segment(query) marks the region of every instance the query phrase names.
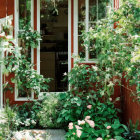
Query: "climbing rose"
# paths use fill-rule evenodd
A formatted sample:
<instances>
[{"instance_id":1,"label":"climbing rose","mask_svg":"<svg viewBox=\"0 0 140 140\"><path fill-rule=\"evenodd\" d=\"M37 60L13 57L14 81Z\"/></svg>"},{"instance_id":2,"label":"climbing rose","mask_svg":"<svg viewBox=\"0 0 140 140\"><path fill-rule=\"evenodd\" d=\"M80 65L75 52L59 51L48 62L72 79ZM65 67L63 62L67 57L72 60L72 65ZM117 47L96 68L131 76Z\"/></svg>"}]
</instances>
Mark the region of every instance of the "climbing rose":
<instances>
[{"instance_id":1,"label":"climbing rose","mask_svg":"<svg viewBox=\"0 0 140 140\"><path fill-rule=\"evenodd\" d=\"M90 118L90 116L86 116L85 119L85 120L89 120Z\"/></svg>"},{"instance_id":2,"label":"climbing rose","mask_svg":"<svg viewBox=\"0 0 140 140\"><path fill-rule=\"evenodd\" d=\"M69 123L69 127L68 125L69 129L73 129L73 123Z\"/></svg>"},{"instance_id":3,"label":"climbing rose","mask_svg":"<svg viewBox=\"0 0 140 140\"><path fill-rule=\"evenodd\" d=\"M79 139L82 133L82 131L80 130L76 130L78 138L79 136Z\"/></svg>"},{"instance_id":4,"label":"climbing rose","mask_svg":"<svg viewBox=\"0 0 140 140\"><path fill-rule=\"evenodd\" d=\"M78 120L78 125L84 125L85 123L85 121L83 119L82 121Z\"/></svg>"},{"instance_id":5,"label":"climbing rose","mask_svg":"<svg viewBox=\"0 0 140 140\"><path fill-rule=\"evenodd\" d=\"M92 105L88 105L87 108L90 109L92 108Z\"/></svg>"},{"instance_id":6,"label":"climbing rose","mask_svg":"<svg viewBox=\"0 0 140 140\"><path fill-rule=\"evenodd\" d=\"M77 130L82 129L82 127L80 127L77 125L75 125L75 126Z\"/></svg>"},{"instance_id":7,"label":"climbing rose","mask_svg":"<svg viewBox=\"0 0 140 140\"><path fill-rule=\"evenodd\" d=\"M107 126L107 129L110 129L111 127L112 126Z\"/></svg>"},{"instance_id":8,"label":"climbing rose","mask_svg":"<svg viewBox=\"0 0 140 140\"><path fill-rule=\"evenodd\" d=\"M94 121L90 120L86 120L86 121L93 129L95 126L95 125Z\"/></svg>"},{"instance_id":9,"label":"climbing rose","mask_svg":"<svg viewBox=\"0 0 140 140\"><path fill-rule=\"evenodd\" d=\"M100 137L95 140L104 140Z\"/></svg>"}]
</instances>

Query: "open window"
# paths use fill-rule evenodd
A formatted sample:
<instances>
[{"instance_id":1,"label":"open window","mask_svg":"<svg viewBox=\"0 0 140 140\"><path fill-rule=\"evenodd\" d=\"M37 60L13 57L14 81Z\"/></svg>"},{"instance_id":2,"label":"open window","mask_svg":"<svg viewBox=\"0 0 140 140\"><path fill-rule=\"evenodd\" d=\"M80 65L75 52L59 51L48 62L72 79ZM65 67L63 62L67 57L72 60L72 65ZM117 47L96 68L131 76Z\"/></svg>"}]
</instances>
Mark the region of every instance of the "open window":
<instances>
[{"instance_id":1,"label":"open window","mask_svg":"<svg viewBox=\"0 0 140 140\"><path fill-rule=\"evenodd\" d=\"M40 15L41 19L40 20L41 32L42 40L40 46L40 73L46 77L52 78L52 80L50 83L50 88L49 92L60 92L67 91L68 87L67 85L67 81L63 81L64 76L65 75L63 74L68 72L68 0L59 1L55 1L47 0L49 1L43 0L42 0L41 4Z\"/></svg>"}]
</instances>

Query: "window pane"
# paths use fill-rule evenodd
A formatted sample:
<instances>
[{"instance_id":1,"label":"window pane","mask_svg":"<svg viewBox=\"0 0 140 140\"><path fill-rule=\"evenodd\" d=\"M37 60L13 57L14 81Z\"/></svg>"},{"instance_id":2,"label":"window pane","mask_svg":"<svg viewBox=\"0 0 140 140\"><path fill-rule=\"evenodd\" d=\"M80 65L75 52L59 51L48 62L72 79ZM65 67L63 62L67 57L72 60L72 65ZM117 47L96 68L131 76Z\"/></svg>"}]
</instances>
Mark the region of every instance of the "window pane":
<instances>
[{"instance_id":1,"label":"window pane","mask_svg":"<svg viewBox=\"0 0 140 140\"><path fill-rule=\"evenodd\" d=\"M78 36L78 42L79 48L78 49L79 53L78 51L80 58L86 59L85 58L85 47L83 45L83 41L81 36Z\"/></svg>"},{"instance_id":2,"label":"window pane","mask_svg":"<svg viewBox=\"0 0 140 140\"><path fill-rule=\"evenodd\" d=\"M89 0L89 28L93 28L94 29L96 25L98 20L105 18L107 14L107 10L106 5L107 7L107 2L104 2L100 0ZM96 51L98 50L96 50L94 45L94 41L90 43L89 52L89 60L92 59L98 58L97 57L97 56L99 52Z\"/></svg>"},{"instance_id":3,"label":"window pane","mask_svg":"<svg viewBox=\"0 0 140 140\"><path fill-rule=\"evenodd\" d=\"M23 25L24 27L27 23L31 23L31 0L19 0L19 29L23 29Z\"/></svg>"},{"instance_id":4,"label":"window pane","mask_svg":"<svg viewBox=\"0 0 140 140\"><path fill-rule=\"evenodd\" d=\"M99 0L89 0L89 21L93 21L91 22L96 21L97 21L103 18L105 18L106 14L106 4L107 6L106 2L103 2Z\"/></svg>"},{"instance_id":5,"label":"window pane","mask_svg":"<svg viewBox=\"0 0 140 140\"><path fill-rule=\"evenodd\" d=\"M79 19L80 23L82 21L85 21L85 0L79 0L78 3L78 7Z\"/></svg>"},{"instance_id":6,"label":"window pane","mask_svg":"<svg viewBox=\"0 0 140 140\"><path fill-rule=\"evenodd\" d=\"M79 24L78 22L78 35L82 35L82 32L85 31L85 23L84 22L80 22Z\"/></svg>"},{"instance_id":7,"label":"window pane","mask_svg":"<svg viewBox=\"0 0 140 140\"><path fill-rule=\"evenodd\" d=\"M63 92L68 90L68 82L67 80L63 80L65 76L64 77L64 73L66 74L68 71L68 0L55 1L56 8L55 6L54 8L54 1L50 0L42 0L41 3L41 10L40 8L41 20L40 18L41 30L42 40L40 46L40 61L41 59L40 68L40 72L45 78L49 78L48 77L53 79L49 84L49 92Z\"/></svg>"},{"instance_id":8,"label":"window pane","mask_svg":"<svg viewBox=\"0 0 140 140\"><path fill-rule=\"evenodd\" d=\"M31 24L31 0L19 0L19 33L23 31L21 31L25 25L30 24ZM26 87L28 87L25 83L27 83L27 79L26 76L20 76L19 80L20 79L22 79L22 83L24 83L22 86L18 87L18 98L23 97L31 97L32 89L28 88ZM31 47L28 47L28 49L25 45L25 44L24 40L23 40L19 38L18 40L18 44L21 48L22 47L21 53L25 55L27 62L28 60L30 64L31 62ZM21 67L26 67L26 65L22 64L25 65Z\"/></svg>"},{"instance_id":9,"label":"window pane","mask_svg":"<svg viewBox=\"0 0 140 140\"><path fill-rule=\"evenodd\" d=\"M97 21L97 0L89 0L89 21Z\"/></svg>"}]
</instances>

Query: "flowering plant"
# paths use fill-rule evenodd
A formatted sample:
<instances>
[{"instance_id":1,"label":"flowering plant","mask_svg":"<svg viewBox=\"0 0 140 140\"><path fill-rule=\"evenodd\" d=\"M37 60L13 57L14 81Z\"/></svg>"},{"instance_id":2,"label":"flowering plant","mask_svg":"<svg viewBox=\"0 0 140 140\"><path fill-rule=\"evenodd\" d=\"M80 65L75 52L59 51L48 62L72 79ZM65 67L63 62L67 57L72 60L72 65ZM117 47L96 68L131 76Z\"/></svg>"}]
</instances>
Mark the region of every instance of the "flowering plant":
<instances>
[{"instance_id":1,"label":"flowering plant","mask_svg":"<svg viewBox=\"0 0 140 140\"><path fill-rule=\"evenodd\" d=\"M107 122L101 125L97 122L93 121L90 116L86 116L84 120L80 121L79 119L78 122L74 123L69 123L69 130L67 134L66 135L67 140L86 140L84 139L93 140L124 140L124 138L122 136L123 132L125 131L122 124L120 124L119 120L116 119L112 124Z\"/></svg>"}]
</instances>

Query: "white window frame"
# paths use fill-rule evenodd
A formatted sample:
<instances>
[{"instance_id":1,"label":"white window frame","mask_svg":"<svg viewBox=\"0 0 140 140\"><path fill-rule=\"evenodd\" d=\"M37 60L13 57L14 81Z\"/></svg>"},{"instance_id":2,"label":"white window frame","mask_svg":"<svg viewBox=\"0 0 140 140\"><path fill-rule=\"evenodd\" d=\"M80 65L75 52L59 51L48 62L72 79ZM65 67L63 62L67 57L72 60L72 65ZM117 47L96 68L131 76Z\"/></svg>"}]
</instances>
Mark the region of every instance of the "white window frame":
<instances>
[{"instance_id":1,"label":"white window frame","mask_svg":"<svg viewBox=\"0 0 140 140\"><path fill-rule=\"evenodd\" d=\"M1 61L0 63L0 109L4 108L3 107L3 65ZM4 56L3 51L3 47L0 51L1 51L0 58L1 59L3 59ZM0 47L2 45L0 42ZM0 21L1 23L1 19Z\"/></svg>"},{"instance_id":2,"label":"white window frame","mask_svg":"<svg viewBox=\"0 0 140 140\"><path fill-rule=\"evenodd\" d=\"M18 39L19 25L19 0L14 0L15 14L14 12L15 16L15 26L14 24L15 30L15 38L17 43L18 43ZM15 101L27 101L35 99L34 98L34 94L32 91L31 97L18 97L18 91L17 84L15 84L15 94L14 92L15 97ZM34 0L31 0L31 26L34 30ZM31 62L34 63L34 50L32 47L31 52Z\"/></svg>"},{"instance_id":3,"label":"white window frame","mask_svg":"<svg viewBox=\"0 0 140 140\"><path fill-rule=\"evenodd\" d=\"M79 17L78 8L78 0L74 0L74 56L79 56L78 51L79 44L78 43L78 35L79 37L78 32L78 24L79 22L78 17L79 19L78 15ZM85 31L88 32L89 30L89 1L91 0L85 0L85 8L86 6L85 13ZM85 50L85 59L84 61L80 61L80 63L88 63L86 64L91 63L97 63L98 61L99 60L95 58L93 59L89 59L89 51L87 47ZM110 0L110 4L111 2L110 6L111 6L110 8L115 6L113 6L114 4L114 0ZM98 21L98 0L96 0L97 4L97 23ZM75 60L76 62L76 57Z\"/></svg>"}]
</instances>

